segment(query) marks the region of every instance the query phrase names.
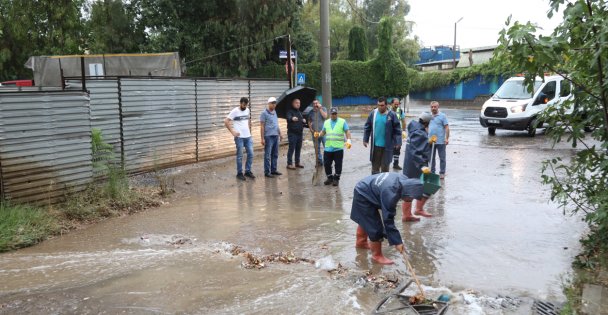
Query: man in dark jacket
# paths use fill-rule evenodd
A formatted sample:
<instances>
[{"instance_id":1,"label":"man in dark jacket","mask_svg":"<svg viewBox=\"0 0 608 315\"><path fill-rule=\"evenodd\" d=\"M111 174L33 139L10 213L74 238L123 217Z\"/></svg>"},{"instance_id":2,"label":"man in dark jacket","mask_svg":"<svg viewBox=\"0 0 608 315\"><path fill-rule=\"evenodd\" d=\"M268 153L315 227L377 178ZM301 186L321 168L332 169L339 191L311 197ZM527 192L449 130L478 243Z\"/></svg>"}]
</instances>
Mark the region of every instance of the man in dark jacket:
<instances>
[{"instance_id":1,"label":"man in dark jacket","mask_svg":"<svg viewBox=\"0 0 608 315\"><path fill-rule=\"evenodd\" d=\"M350 218L358 224L356 235L356 247L372 249L372 259L376 262L382 264L392 264L393 261L383 256L381 247L383 238L387 238L390 245L394 246L400 252L404 251L401 235L394 222L394 218L396 214L396 206L400 199L406 200L419 199L423 194L423 185L419 179L409 179L401 174L387 172L369 176L358 182L355 187ZM366 241L369 237L370 242Z\"/></svg>"},{"instance_id":2,"label":"man in dark jacket","mask_svg":"<svg viewBox=\"0 0 608 315\"><path fill-rule=\"evenodd\" d=\"M300 110L300 100L295 98L292 102L292 108L287 111L287 131L289 147L288 146L287 161L287 169L305 168L300 163L300 155L303 138L303 127L306 122ZM295 152L295 167L293 163L294 157Z\"/></svg>"},{"instance_id":3,"label":"man in dark jacket","mask_svg":"<svg viewBox=\"0 0 608 315\"><path fill-rule=\"evenodd\" d=\"M429 123L432 118L431 114L424 112L419 116L418 120L412 120L407 127L408 135L406 143L403 172L406 177L419 180L424 168L428 169L428 164L430 160L431 148L429 144L429 140L427 130ZM405 201L402 205L403 216L402 221L419 221L420 219L411 214L411 209L412 201ZM414 214L426 217L431 217L432 215L424 211L423 206L428 198L424 197L416 202L416 209Z\"/></svg>"},{"instance_id":4,"label":"man in dark jacket","mask_svg":"<svg viewBox=\"0 0 608 315\"><path fill-rule=\"evenodd\" d=\"M383 97L378 98L377 108L370 113L364 127L364 132L363 145L367 148L371 137L370 154L370 159L372 163L372 174L376 174L380 172L388 172L390 164L393 158L393 151L402 144L402 132L400 122L397 116L394 112L387 109L386 99Z\"/></svg>"}]
</instances>

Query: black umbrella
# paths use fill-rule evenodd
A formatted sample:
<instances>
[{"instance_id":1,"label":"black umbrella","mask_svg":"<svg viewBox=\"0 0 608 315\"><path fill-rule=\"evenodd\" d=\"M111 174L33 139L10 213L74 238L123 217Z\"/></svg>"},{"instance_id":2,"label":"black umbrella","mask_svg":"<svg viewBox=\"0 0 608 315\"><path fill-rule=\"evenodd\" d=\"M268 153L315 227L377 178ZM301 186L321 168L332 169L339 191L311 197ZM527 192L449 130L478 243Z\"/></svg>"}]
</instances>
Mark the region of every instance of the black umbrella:
<instances>
[{"instance_id":1,"label":"black umbrella","mask_svg":"<svg viewBox=\"0 0 608 315\"><path fill-rule=\"evenodd\" d=\"M286 118L288 110L292 108L292 101L295 99L299 99L301 104L299 110L302 112L309 106L316 97L316 90L311 88L300 86L295 87L285 91L279 96L277 100L277 104L275 109L278 117L281 118Z\"/></svg>"}]
</instances>

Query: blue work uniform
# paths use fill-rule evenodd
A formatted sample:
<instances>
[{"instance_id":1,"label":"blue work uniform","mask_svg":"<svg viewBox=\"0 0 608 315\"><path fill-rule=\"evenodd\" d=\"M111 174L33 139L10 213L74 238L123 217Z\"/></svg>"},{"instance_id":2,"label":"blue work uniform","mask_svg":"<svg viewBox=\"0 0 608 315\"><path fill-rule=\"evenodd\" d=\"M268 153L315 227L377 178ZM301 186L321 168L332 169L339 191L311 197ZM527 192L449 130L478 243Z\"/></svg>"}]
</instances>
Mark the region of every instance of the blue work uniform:
<instances>
[{"instance_id":1,"label":"blue work uniform","mask_svg":"<svg viewBox=\"0 0 608 315\"><path fill-rule=\"evenodd\" d=\"M406 145L403 167L403 173L406 177L418 179L422 173L421 168L428 165L430 158L431 148L428 142L429 141L427 132L423 124L418 121L412 120L407 127L408 135Z\"/></svg>"},{"instance_id":2,"label":"blue work uniform","mask_svg":"<svg viewBox=\"0 0 608 315\"><path fill-rule=\"evenodd\" d=\"M396 213L396 206L399 200L405 197L416 199L421 199L423 195L423 186L420 179L409 179L402 174L394 173L380 173L366 177L357 183L355 187L350 218L361 226L368 235L371 241L380 241L384 238L387 238L390 245L398 245L403 243L400 234L395 225L394 220ZM381 210L380 214L377 209Z\"/></svg>"}]
</instances>

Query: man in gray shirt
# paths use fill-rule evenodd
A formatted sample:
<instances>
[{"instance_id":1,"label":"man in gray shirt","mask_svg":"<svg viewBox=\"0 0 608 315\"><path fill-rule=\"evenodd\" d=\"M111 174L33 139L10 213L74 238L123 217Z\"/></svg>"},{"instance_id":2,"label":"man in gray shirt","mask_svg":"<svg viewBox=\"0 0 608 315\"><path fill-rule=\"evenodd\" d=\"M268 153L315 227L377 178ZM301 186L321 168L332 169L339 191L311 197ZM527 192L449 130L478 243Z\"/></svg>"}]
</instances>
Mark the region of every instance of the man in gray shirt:
<instances>
[{"instance_id":1,"label":"man in gray shirt","mask_svg":"<svg viewBox=\"0 0 608 315\"><path fill-rule=\"evenodd\" d=\"M320 133L323 128L324 121L328 118L327 111L320 103L319 101L315 99L312 104L313 108L308 115L308 126L311 131L313 135L313 143L315 142L314 135L315 131ZM324 149L325 145L325 137L320 136L317 140L316 144L317 148L317 154L318 152L317 161L318 165L323 165L323 149L320 148L322 144Z\"/></svg>"},{"instance_id":2,"label":"man in gray shirt","mask_svg":"<svg viewBox=\"0 0 608 315\"><path fill-rule=\"evenodd\" d=\"M260 120L261 142L264 147L264 173L265 177L270 178L281 175L283 174L277 171L278 149L279 141L282 140L282 137L278 123L278 118L275 109L277 102L275 97L270 97L268 100L268 107L260 114Z\"/></svg>"}]
</instances>

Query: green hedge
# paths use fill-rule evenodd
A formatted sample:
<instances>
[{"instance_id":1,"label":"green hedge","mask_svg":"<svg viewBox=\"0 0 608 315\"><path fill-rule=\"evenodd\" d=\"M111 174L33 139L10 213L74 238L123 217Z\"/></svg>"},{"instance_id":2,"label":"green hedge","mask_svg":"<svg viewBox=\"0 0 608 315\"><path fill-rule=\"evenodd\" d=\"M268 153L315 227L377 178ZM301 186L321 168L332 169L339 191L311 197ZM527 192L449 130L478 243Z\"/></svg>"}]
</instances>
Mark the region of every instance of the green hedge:
<instances>
[{"instance_id":1,"label":"green hedge","mask_svg":"<svg viewBox=\"0 0 608 315\"><path fill-rule=\"evenodd\" d=\"M332 97L339 97L361 95L367 95L373 98L380 96L394 95L399 96L407 95L410 91L415 92L431 90L435 88L472 79L479 75L483 75L487 77L493 77L502 75L509 76L508 71L502 70L491 62L466 68L462 68L451 71L433 71L423 72L408 68L398 60L391 59L383 62L377 58L366 62L342 60L333 61L331 65L332 77ZM298 72L306 74L307 81L306 85L321 91L321 63L298 64ZM253 78L263 78L286 79L285 65L269 65L258 69L249 74Z\"/></svg>"},{"instance_id":2,"label":"green hedge","mask_svg":"<svg viewBox=\"0 0 608 315\"><path fill-rule=\"evenodd\" d=\"M410 82L406 66L399 60L390 60L387 64L385 75L384 64L380 61L376 59L365 62L342 60L335 61L331 63L332 80L332 97L342 97L351 95L367 95L374 98L381 96L392 95L403 96L409 93ZM321 63L311 63L298 65L298 72L306 74L307 81L306 85L321 91ZM284 65L269 65L258 69L251 73L248 77L257 78L263 78L286 79L285 69Z\"/></svg>"}]
</instances>

